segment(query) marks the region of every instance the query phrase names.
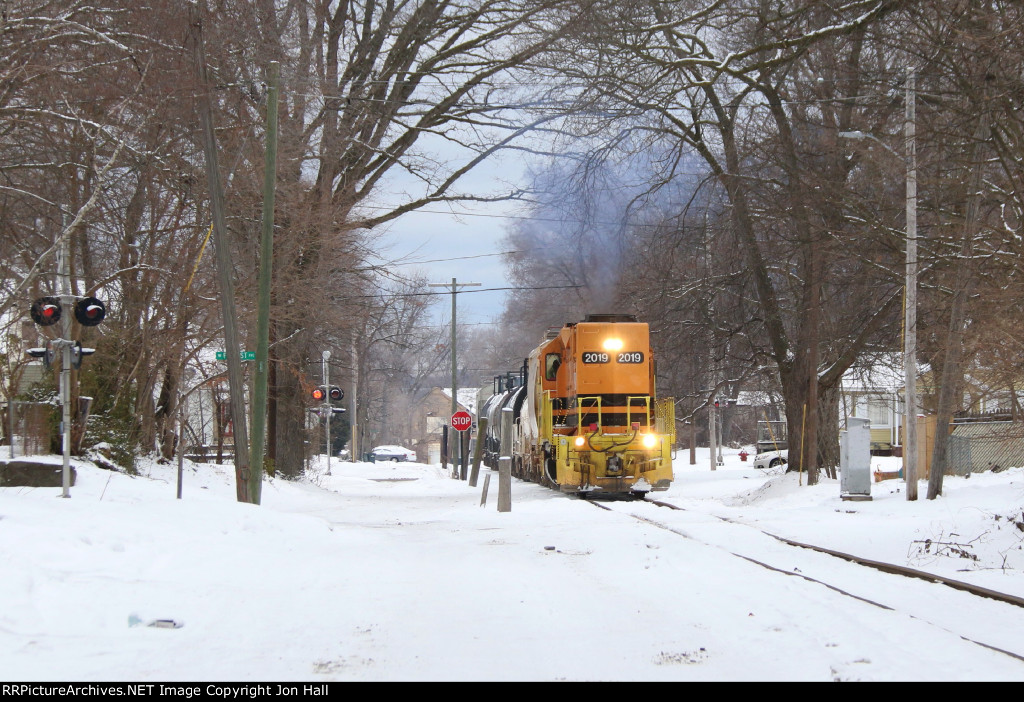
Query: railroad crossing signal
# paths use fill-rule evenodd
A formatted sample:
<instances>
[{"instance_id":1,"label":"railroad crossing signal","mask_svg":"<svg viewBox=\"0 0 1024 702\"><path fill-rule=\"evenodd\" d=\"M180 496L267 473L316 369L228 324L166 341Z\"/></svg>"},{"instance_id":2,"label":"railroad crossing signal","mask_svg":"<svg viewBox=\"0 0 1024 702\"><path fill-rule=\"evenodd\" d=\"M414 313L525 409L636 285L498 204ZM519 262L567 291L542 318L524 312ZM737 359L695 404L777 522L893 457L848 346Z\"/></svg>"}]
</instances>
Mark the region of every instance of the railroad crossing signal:
<instances>
[{"instance_id":1,"label":"railroad crossing signal","mask_svg":"<svg viewBox=\"0 0 1024 702\"><path fill-rule=\"evenodd\" d=\"M467 431L472 425L472 416L467 412L463 410L459 410L452 415L451 420L451 426L458 431Z\"/></svg>"},{"instance_id":2,"label":"railroad crossing signal","mask_svg":"<svg viewBox=\"0 0 1024 702\"><path fill-rule=\"evenodd\" d=\"M309 411L322 417L346 413L346 409L341 407L332 407L331 403L339 402L344 396L343 390L337 386L330 386L322 385L313 388L310 394L313 400L321 404L319 406L311 408Z\"/></svg>"},{"instance_id":3,"label":"railroad crossing signal","mask_svg":"<svg viewBox=\"0 0 1024 702\"><path fill-rule=\"evenodd\" d=\"M102 322L105 316L105 306L103 302L93 297L83 297L76 301L74 308L74 314L77 321L84 326L97 326Z\"/></svg>"},{"instance_id":4,"label":"railroad crossing signal","mask_svg":"<svg viewBox=\"0 0 1024 702\"><path fill-rule=\"evenodd\" d=\"M71 364L73 368L78 369L81 367L82 361L85 356L93 354L96 349L82 347L81 343L77 341L74 341L71 347Z\"/></svg>"},{"instance_id":5,"label":"railroad crossing signal","mask_svg":"<svg viewBox=\"0 0 1024 702\"><path fill-rule=\"evenodd\" d=\"M311 398L319 402L338 402L342 400L344 396L343 390L337 386L329 386L322 385L314 388L311 392Z\"/></svg>"},{"instance_id":6,"label":"railroad crossing signal","mask_svg":"<svg viewBox=\"0 0 1024 702\"><path fill-rule=\"evenodd\" d=\"M57 323L61 318L61 306L59 298L55 297L41 297L34 301L31 307L30 313L32 318L35 323L41 326L50 326Z\"/></svg>"},{"instance_id":7,"label":"railroad crossing signal","mask_svg":"<svg viewBox=\"0 0 1024 702\"><path fill-rule=\"evenodd\" d=\"M56 360L56 348L52 341L47 343L46 347L40 347L30 348L25 351L30 357L42 359L46 369L49 369Z\"/></svg>"}]
</instances>

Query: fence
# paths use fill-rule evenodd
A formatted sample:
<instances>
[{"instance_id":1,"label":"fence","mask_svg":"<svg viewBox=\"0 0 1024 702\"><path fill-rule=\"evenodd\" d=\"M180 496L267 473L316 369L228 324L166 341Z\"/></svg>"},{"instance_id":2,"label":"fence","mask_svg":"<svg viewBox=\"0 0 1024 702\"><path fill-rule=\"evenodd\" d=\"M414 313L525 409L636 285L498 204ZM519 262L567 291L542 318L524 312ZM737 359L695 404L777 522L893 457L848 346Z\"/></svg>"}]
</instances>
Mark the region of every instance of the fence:
<instances>
[{"instance_id":1,"label":"fence","mask_svg":"<svg viewBox=\"0 0 1024 702\"><path fill-rule=\"evenodd\" d=\"M2 415L4 445L0 453L0 457L10 458L29 455L44 455L52 453L51 440L54 429L52 423L55 408L52 404L36 402L24 402L14 401L6 403L0 415Z\"/></svg>"}]
</instances>

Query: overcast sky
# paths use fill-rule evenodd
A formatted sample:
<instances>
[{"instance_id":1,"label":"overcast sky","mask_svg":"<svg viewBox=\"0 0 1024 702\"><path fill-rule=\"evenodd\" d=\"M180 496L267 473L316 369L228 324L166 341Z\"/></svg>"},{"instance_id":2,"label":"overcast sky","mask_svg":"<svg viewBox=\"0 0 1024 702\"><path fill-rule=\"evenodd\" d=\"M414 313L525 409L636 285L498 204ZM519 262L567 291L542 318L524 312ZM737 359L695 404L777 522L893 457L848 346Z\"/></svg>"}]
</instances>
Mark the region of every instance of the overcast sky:
<instances>
[{"instance_id":1,"label":"overcast sky","mask_svg":"<svg viewBox=\"0 0 1024 702\"><path fill-rule=\"evenodd\" d=\"M395 271L409 276L418 271L424 273L430 283L450 285L453 277L459 282L482 284L460 290L457 311L458 324L478 324L492 322L501 312L509 284L501 253L507 249L502 240L513 217L523 214L523 204L515 202L497 202L451 206L440 203L405 215L387 226L381 234L379 253L384 260L398 262ZM502 155L490 159L479 165L459 182L458 192L487 196L507 192L513 187L521 186L527 165L515 155ZM434 306L434 318L447 326L451 316L451 296L438 288L444 299ZM396 198L402 199L402 187L413 189L411 182L396 177L390 184Z\"/></svg>"}]
</instances>

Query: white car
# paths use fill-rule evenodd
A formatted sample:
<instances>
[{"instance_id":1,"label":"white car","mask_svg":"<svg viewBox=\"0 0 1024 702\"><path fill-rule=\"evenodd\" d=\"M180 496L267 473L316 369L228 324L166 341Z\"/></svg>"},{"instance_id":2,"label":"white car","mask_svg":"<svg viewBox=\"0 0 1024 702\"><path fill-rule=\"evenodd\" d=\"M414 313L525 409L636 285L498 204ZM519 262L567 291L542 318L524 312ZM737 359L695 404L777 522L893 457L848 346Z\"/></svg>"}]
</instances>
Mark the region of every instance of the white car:
<instances>
[{"instance_id":1,"label":"white car","mask_svg":"<svg viewBox=\"0 0 1024 702\"><path fill-rule=\"evenodd\" d=\"M395 462L416 461L416 453L413 451L400 446L392 445L377 446L371 451L374 461L391 461Z\"/></svg>"},{"instance_id":2,"label":"white car","mask_svg":"<svg viewBox=\"0 0 1024 702\"><path fill-rule=\"evenodd\" d=\"M756 455L753 462L753 467L757 469L766 469L775 468L788 463L788 450L784 449L780 450L774 450Z\"/></svg>"}]
</instances>

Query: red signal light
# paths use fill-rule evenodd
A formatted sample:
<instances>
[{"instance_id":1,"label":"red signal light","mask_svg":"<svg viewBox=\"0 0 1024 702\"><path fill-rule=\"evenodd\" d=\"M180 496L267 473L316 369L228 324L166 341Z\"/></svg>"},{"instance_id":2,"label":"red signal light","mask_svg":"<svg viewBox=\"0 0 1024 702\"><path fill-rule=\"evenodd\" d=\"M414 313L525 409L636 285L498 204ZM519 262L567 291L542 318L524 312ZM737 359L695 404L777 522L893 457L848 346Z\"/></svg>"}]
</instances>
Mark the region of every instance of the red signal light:
<instances>
[{"instance_id":1,"label":"red signal light","mask_svg":"<svg viewBox=\"0 0 1024 702\"><path fill-rule=\"evenodd\" d=\"M93 297L85 297L79 299L76 303L74 309L74 314L77 321L84 326L97 326L104 320L106 310L103 302Z\"/></svg>"},{"instance_id":2,"label":"red signal light","mask_svg":"<svg viewBox=\"0 0 1024 702\"><path fill-rule=\"evenodd\" d=\"M325 397L326 393L323 387L318 387L313 389L311 394L313 399L318 401L322 401Z\"/></svg>"},{"instance_id":3,"label":"red signal light","mask_svg":"<svg viewBox=\"0 0 1024 702\"><path fill-rule=\"evenodd\" d=\"M30 311L33 321L40 326L49 326L57 323L61 317L61 309L60 300L55 297L42 297L34 301Z\"/></svg>"}]
</instances>

